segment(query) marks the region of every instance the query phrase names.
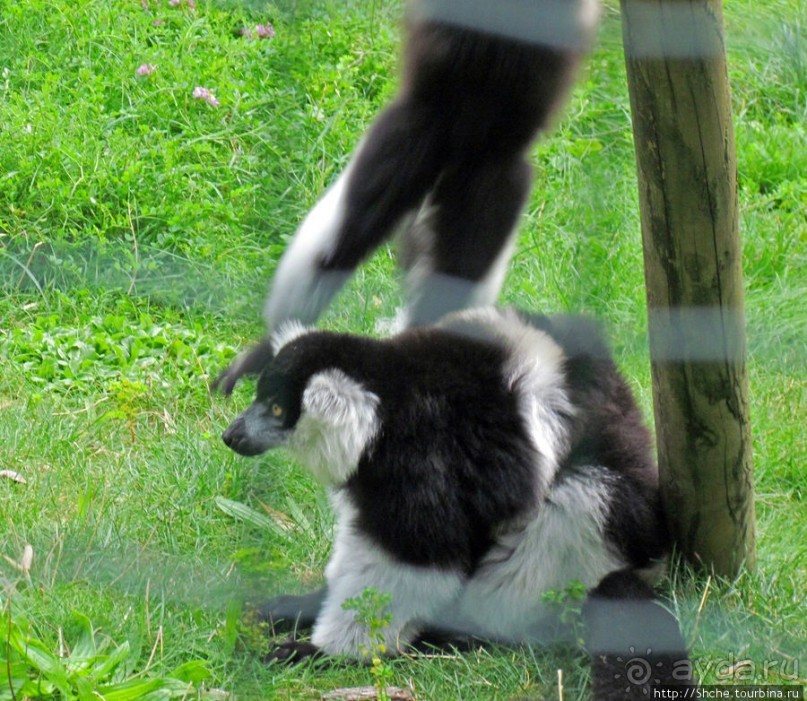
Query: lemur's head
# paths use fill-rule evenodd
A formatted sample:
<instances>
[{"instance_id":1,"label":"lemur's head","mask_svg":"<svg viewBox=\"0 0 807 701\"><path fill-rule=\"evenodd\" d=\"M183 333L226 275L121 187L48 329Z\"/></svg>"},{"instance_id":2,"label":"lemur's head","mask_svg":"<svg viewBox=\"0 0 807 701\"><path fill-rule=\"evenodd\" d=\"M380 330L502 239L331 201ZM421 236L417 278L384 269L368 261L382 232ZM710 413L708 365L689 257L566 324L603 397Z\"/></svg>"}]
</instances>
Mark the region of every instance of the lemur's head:
<instances>
[{"instance_id":1,"label":"lemur's head","mask_svg":"<svg viewBox=\"0 0 807 701\"><path fill-rule=\"evenodd\" d=\"M253 456L284 445L321 481L330 485L342 485L354 472L361 457L370 446L379 429L378 407L380 399L352 374L344 361L343 347L351 338L344 335L308 330L298 325L285 325L267 342L256 348L254 353L263 356L261 363L253 357L255 366L261 365L255 401L231 423L222 436L225 444L241 455Z\"/></svg>"}]
</instances>

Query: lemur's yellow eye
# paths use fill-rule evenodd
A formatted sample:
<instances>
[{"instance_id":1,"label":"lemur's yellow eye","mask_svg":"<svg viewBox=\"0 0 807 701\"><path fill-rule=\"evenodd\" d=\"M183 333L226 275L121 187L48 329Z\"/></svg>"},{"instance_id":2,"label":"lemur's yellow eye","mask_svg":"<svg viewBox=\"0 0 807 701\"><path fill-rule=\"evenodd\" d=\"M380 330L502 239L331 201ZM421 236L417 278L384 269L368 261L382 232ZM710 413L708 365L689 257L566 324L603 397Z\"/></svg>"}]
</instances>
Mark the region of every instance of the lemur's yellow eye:
<instances>
[{"instance_id":1,"label":"lemur's yellow eye","mask_svg":"<svg viewBox=\"0 0 807 701\"><path fill-rule=\"evenodd\" d=\"M276 417L280 417L283 413L283 409L280 405L276 403L272 405L271 410L272 414Z\"/></svg>"}]
</instances>

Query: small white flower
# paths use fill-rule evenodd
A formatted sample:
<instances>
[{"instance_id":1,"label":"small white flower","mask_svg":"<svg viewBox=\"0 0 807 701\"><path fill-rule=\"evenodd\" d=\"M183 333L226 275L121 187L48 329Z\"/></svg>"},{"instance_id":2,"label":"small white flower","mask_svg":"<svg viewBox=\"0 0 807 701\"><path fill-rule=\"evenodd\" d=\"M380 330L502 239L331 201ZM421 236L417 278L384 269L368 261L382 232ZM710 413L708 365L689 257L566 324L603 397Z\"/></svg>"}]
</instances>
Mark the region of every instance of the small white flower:
<instances>
[{"instance_id":1,"label":"small white flower","mask_svg":"<svg viewBox=\"0 0 807 701\"><path fill-rule=\"evenodd\" d=\"M220 103L213 93L205 87L198 86L194 88L192 95L194 99L202 100L214 107L218 107Z\"/></svg>"},{"instance_id":2,"label":"small white flower","mask_svg":"<svg viewBox=\"0 0 807 701\"><path fill-rule=\"evenodd\" d=\"M251 28L249 27L243 27L240 32L240 35L248 39L272 39L275 35L275 28L268 22L264 24L258 24Z\"/></svg>"},{"instance_id":3,"label":"small white flower","mask_svg":"<svg viewBox=\"0 0 807 701\"><path fill-rule=\"evenodd\" d=\"M136 70L136 75L140 77L145 77L151 75L156 70L156 66L152 64L141 64Z\"/></svg>"},{"instance_id":4,"label":"small white flower","mask_svg":"<svg viewBox=\"0 0 807 701\"><path fill-rule=\"evenodd\" d=\"M275 31L273 27L269 22L265 24L259 24L255 26L254 31L258 38L270 39L275 36Z\"/></svg>"}]
</instances>

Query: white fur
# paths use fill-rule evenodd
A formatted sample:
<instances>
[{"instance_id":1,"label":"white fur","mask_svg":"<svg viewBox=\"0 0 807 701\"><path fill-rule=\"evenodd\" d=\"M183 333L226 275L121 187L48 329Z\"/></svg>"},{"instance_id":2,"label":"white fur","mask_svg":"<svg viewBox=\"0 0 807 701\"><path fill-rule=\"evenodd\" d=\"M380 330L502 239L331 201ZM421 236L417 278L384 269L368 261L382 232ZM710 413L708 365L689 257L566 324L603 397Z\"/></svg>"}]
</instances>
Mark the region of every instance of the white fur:
<instances>
[{"instance_id":1,"label":"white fur","mask_svg":"<svg viewBox=\"0 0 807 701\"><path fill-rule=\"evenodd\" d=\"M281 323L271 336L273 354L277 355L283 347L300 337L313 330L296 320L288 320Z\"/></svg>"},{"instance_id":2,"label":"white fur","mask_svg":"<svg viewBox=\"0 0 807 701\"><path fill-rule=\"evenodd\" d=\"M484 277L475 283L469 307L480 307L495 304L502 288L509 264L513 254L518 232L514 229L505 243Z\"/></svg>"},{"instance_id":3,"label":"white fur","mask_svg":"<svg viewBox=\"0 0 807 701\"><path fill-rule=\"evenodd\" d=\"M290 450L296 454L300 460L323 484L337 486L345 483L357 468L359 460L378 431L380 423L377 415L378 397L338 369L330 369L312 375L303 393L302 412L289 443Z\"/></svg>"},{"instance_id":4,"label":"white fur","mask_svg":"<svg viewBox=\"0 0 807 701\"><path fill-rule=\"evenodd\" d=\"M541 626L547 619L547 612L540 596L547 591L562 590L573 580L580 580L588 587L594 586L607 574L626 565L607 545L604 532L610 495L604 471L596 471L585 476L568 479L553 490L525 527L503 535L483 560L475 575L466 585L456 607L447 611L440 623L447 627L501 640L520 641L543 638Z\"/></svg>"},{"instance_id":5,"label":"white fur","mask_svg":"<svg viewBox=\"0 0 807 701\"><path fill-rule=\"evenodd\" d=\"M578 20L581 27L589 36L593 36L597 28L602 13L602 9L598 0L582 0L579 7Z\"/></svg>"},{"instance_id":6,"label":"white fur","mask_svg":"<svg viewBox=\"0 0 807 701\"><path fill-rule=\"evenodd\" d=\"M404 309L398 311L395 322L395 330L401 331L410 326L416 318L422 323L435 320L441 316L440 310L429 309L428 305L435 306L435 301L439 304L442 297L440 290L441 284L440 277L434 273L435 264L434 259L435 232L432 224L439 208L433 204L431 192L423 202L416 213L410 226L400 232L403 243L408 249L407 253L405 281L407 302Z\"/></svg>"},{"instance_id":7,"label":"white fur","mask_svg":"<svg viewBox=\"0 0 807 701\"><path fill-rule=\"evenodd\" d=\"M403 564L387 556L380 548L358 532L354 525L356 511L346 494L335 492L332 498L337 517L337 531L331 558L327 567L328 596L313 631L312 642L330 654L345 654L356 656L364 645L368 644L366 626L356 623L354 611L345 611L341 606L346 599L360 595L367 587L374 587L378 592L391 594L392 623L383 632L387 649L392 652L415 639L423 621L433 620L458 597L461 586L461 577L459 573Z\"/></svg>"},{"instance_id":8,"label":"white fur","mask_svg":"<svg viewBox=\"0 0 807 701\"><path fill-rule=\"evenodd\" d=\"M520 410L534 444L544 459L540 474L545 486L551 481L569 448L569 418L574 412L574 408L568 396L563 368L565 357L561 348L546 333L522 324L523 333L512 337L512 354L506 366L508 384L517 394Z\"/></svg>"}]
</instances>

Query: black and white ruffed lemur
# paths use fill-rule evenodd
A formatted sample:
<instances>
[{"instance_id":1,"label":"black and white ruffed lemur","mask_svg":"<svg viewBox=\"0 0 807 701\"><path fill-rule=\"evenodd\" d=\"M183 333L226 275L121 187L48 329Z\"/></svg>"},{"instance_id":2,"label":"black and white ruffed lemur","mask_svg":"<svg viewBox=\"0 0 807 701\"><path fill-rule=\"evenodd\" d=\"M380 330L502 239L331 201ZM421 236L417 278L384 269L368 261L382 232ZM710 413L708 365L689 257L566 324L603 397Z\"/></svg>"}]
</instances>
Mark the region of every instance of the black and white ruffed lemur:
<instances>
[{"instance_id":1,"label":"black and white ruffed lemur","mask_svg":"<svg viewBox=\"0 0 807 701\"><path fill-rule=\"evenodd\" d=\"M283 445L328 488L336 518L335 536L324 589L309 595L279 597L260 609L267 620L313 627L311 642L292 639L280 645L271 657L297 660L313 654L360 656L368 632L342 604L370 587L391 594L392 623L384 630L386 648L393 653L430 637L479 638L505 642L542 642L558 636L557 623L543 596L580 580L590 591L583 611L592 658L594 695L598 701L644 695L656 683L692 683L686 649L674 617L656 601L646 578L667 555L669 541L660 504L650 436L630 389L619 372L595 323L575 316L547 317L484 308L451 314L437 325L412 328L385 340L308 329L295 322L282 325L265 348L255 401L224 431L224 442L241 455L256 455ZM639 657L650 671L646 679L629 675L624 666Z\"/></svg>"}]
</instances>

